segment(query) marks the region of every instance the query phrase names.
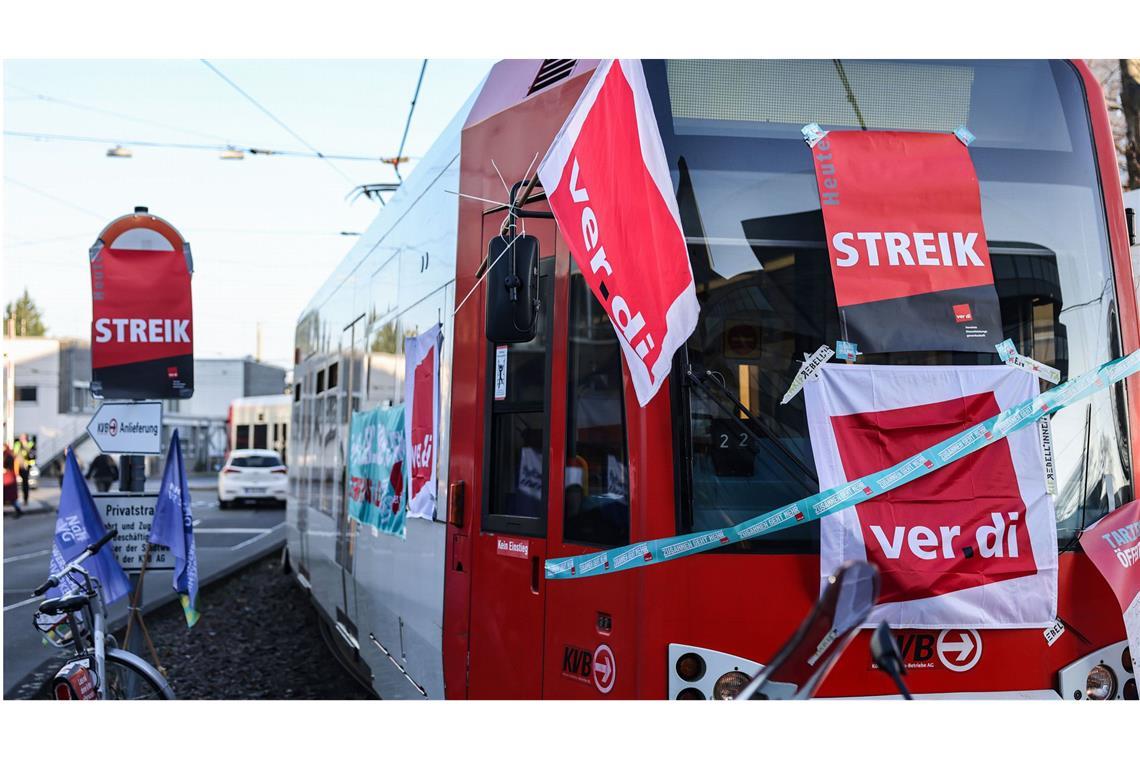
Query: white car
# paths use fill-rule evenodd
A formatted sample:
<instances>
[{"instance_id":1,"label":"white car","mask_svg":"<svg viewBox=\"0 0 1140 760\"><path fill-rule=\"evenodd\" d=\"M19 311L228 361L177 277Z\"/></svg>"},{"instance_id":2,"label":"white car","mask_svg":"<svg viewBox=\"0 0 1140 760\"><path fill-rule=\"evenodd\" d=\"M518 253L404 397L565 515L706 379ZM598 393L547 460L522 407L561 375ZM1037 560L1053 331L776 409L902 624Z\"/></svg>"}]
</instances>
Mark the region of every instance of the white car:
<instances>
[{"instance_id":1,"label":"white car","mask_svg":"<svg viewBox=\"0 0 1140 760\"><path fill-rule=\"evenodd\" d=\"M287 470L278 453L272 450L260 449L235 449L229 455L218 477L218 490L219 508L224 509L240 501L274 501L284 506L287 494Z\"/></svg>"}]
</instances>

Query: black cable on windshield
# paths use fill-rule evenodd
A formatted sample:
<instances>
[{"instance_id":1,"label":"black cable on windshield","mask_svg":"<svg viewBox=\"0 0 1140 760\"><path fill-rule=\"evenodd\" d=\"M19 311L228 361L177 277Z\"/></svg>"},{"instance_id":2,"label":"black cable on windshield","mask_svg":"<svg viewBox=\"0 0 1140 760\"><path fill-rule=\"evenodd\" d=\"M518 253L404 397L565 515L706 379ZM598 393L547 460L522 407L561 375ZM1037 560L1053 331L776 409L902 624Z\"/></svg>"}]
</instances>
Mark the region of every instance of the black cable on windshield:
<instances>
[{"instance_id":1,"label":"black cable on windshield","mask_svg":"<svg viewBox=\"0 0 1140 760\"><path fill-rule=\"evenodd\" d=\"M756 442L764 443L766 439L772 443L783 457L776 457L777 463L794 479L798 480L811 492L818 492L819 488L818 480L813 472L807 468L798 456L761 420L757 417L721 382L709 370L704 370L705 375L714 381L710 383L690 369L685 372L694 387L700 388L709 400L721 409L734 424ZM709 385L716 387L735 406L735 410L722 403L709 389ZM762 432L763 437L739 418L737 412ZM796 467L789 466L789 462Z\"/></svg>"}]
</instances>

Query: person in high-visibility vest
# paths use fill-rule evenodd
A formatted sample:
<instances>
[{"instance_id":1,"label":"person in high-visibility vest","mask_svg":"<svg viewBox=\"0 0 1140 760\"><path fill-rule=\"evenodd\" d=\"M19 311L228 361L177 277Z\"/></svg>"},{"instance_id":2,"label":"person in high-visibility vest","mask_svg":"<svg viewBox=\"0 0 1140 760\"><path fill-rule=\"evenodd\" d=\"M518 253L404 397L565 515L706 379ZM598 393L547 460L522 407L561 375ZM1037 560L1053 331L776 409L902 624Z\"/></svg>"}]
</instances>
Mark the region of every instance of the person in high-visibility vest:
<instances>
[{"instance_id":1,"label":"person in high-visibility vest","mask_svg":"<svg viewBox=\"0 0 1140 760\"><path fill-rule=\"evenodd\" d=\"M28 506L29 502L30 478L30 469L35 463L35 445L29 442L27 433L21 433L13 448L15 456L20 463L19 474L24 506Z\"/></svg>"}]
</instances>

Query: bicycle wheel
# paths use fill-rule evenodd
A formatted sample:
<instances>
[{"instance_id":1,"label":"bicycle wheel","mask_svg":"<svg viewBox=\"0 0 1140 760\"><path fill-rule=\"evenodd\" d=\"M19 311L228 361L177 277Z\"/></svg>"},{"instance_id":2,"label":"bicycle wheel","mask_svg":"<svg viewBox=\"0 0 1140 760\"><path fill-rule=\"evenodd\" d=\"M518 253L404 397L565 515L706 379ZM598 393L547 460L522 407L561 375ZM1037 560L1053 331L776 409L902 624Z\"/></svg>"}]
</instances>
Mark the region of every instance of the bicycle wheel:
<instances>
[{"instance_id":1,"label":"bicycle wheel","mask_svg":"<svg viewBox=\"0 0 1140 760\"><path fill-rule=\"evenodd\" d=\"M168 700L175 699L174 693L162 675L145 661L132 653L123 650L111 648L107 650L105 658L106 696L107 700Z\"/></svg>"}]
</instances>

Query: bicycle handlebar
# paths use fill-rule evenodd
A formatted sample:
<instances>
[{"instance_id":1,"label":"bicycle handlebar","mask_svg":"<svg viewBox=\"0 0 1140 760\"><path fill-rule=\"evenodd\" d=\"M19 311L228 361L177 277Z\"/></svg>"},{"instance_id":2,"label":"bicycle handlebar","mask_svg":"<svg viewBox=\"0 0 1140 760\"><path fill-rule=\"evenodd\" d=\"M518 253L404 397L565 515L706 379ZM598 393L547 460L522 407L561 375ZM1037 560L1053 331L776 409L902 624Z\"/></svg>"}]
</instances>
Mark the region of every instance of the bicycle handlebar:
<instances>
[{"instance_id":1,"label":"bicycle handlebar","mask_svg":"<svg viewBox=\"0 0 1140 760\"><path fill-rule=\"evenodd\" d=\"M70 572L72 568L97 553L110 541L118 535L118 528L113 528L108 531L96 542L87 546L84 551L58 573L50 577L32 592L33 597L41 596L48 590L59 585L63 576Z\"/></svg>"}]
</instances>

